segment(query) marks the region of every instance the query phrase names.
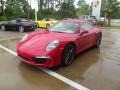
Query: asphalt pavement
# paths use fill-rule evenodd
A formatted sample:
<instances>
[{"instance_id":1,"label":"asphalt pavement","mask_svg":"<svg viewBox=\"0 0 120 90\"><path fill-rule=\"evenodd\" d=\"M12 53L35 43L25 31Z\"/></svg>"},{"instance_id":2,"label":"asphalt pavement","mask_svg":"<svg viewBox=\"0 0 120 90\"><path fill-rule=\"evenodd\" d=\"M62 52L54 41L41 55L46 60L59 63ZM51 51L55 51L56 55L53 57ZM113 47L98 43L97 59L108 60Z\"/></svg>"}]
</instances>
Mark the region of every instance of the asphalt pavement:
<instances>
[{"instance_id":1,"label":"asphalt pavement","mask_svg":"<svg viewBox=\"0 0 120 90\"><path fill-rule=\"evenodd\" d=\"M119 90L120 88L120 30L118 29L104 29L102 30L103 34L103 37L102 42L100 48L92 48L78 55L77 56L74 62L70 66L66 67L58 67L50 69L41 68L37 68L26 64L17 59L15 54L13 53L16 53L16 45L19 41L26 33L30 33L31 32L22 33L10 31L0 31L0 45L6 48L0 48L0 90L78 90L76 89L83 90L88 90L86 89L95 90Z\"/></svg>"}]
</instances>

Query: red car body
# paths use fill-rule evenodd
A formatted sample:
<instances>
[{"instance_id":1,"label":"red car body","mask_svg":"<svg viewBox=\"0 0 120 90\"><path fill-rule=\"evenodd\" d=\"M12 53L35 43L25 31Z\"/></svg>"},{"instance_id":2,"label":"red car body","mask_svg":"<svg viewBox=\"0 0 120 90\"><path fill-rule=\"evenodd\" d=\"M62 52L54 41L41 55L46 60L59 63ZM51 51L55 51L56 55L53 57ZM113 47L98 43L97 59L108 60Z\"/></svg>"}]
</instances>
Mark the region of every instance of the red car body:
<instances>
[{"instance_id":1,"label":"red car body","mask_svg":"<svg viewBox=\"0 0 120 90\"><path fill-rule=\"evenodd\" d=\"M85 30L83 34L81 34L80 30L80 26L86 21L82 20L65 20L62 22L75 22L79 23L79 25L75 33L63 33L47 31L47 30L42 31L38 31L30 33L28 37L24 40L19 42L16 47L18 56L17 57L22 61L28 64L37 66L48 67L52 67L57 66L61 64L61 56L65 47L68 43L74 43L74 44L76 48L76 54L77 54L91 47L96 45L97 39L99 34L101 34L101 32L100 28L96 27L94 27L90 30ZM59 40L59 45L54 49L50 51L46 51L46 48L49 43L53 41L54 40ZM37 61L35 57L38 56L42 57L41 61ZM48 57L43 59L42 61L43 57Z\"/></svg>"}]
</instances>

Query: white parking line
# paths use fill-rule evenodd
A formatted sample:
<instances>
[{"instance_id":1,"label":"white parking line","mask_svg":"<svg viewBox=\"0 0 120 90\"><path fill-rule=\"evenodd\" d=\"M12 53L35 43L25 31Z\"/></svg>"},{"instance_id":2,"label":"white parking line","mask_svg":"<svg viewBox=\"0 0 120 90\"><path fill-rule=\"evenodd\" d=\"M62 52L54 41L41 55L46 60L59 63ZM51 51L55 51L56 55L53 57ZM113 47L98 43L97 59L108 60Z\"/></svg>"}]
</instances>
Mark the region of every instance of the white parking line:
<instances>
[{"instance_id":1,"label":"white parking line","mask_svg":"<svg viewBox=\"0 0 120 90\"><path fill-rule=\"evenodd\" d=\"M4 39L0 39L0 41L2 41L9 40L22 38L22 36L18 36L20 37L13 37Z\"/></svg>"},{"instance_id":2,"label":"white parking line","mask_svg":"<svg viewBox=\"0 0 120 90\"><path fill-rule=\"evenodd\" d=\"M14 56L18 56L16 55L18 54L9 49L1 45L0 44L0 48L3 49L8 52L14 55Z\"/></svg>"},{"instance_id":3,"label":"white parking line","mask_svg":"<svg viewBox=\"0 0 120 90\"><path fill-rule=\"evenodd\" d=\"M40 69L46 73L58 79L71 86L77 89L78 90L91 90L87 88L69 79L55 72L45 68L40 67L39 69ZM1 45L0 44L0 48L10 53L15 56L17 55L17 53Z\"/></svg>"}]
</instances>

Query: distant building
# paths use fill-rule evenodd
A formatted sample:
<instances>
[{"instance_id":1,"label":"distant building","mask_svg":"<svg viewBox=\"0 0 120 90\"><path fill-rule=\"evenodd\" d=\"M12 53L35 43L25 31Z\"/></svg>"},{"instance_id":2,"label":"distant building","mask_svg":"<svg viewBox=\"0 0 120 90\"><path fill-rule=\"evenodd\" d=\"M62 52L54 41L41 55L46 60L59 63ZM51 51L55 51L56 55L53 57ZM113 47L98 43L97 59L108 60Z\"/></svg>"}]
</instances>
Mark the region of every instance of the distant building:
<instances>
[{"instance_id":1,"label":"distant building","mask_svg":"<svg viewBox=\"0 0 120 90\"><path fill-rule=\"evenodd\" d=\"M101 4L102 0L93 0L92 5L92 16L96 16L97 19L101 18L100 17L101 8Z\"/></svg>"}]
</instances>

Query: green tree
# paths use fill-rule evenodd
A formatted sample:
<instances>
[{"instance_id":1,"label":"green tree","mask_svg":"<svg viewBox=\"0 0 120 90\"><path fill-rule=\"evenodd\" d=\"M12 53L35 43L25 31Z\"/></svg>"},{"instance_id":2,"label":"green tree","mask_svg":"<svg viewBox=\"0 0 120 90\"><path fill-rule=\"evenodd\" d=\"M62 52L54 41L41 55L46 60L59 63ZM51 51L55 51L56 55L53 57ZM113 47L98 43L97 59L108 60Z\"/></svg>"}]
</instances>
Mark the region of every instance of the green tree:
<instances>
[{"instance_id":1,"label":"green tree","mask_svg":"<svg viewBox=\"0 0 120 90\"><path fill-rule=\"evenodd\" d=\"M29 7L31 9L28 3L28 1L24 0L7 0L5 6L5 15L6 15L8 19L14 19L12 18L22 17L27 18L28 16Z\"/></svg>"},{"instance_id":2,"label":"green tree","mask_svg":"<svg viewBox=\"0 0 120 90\"><path fill-rule=\"evenodd\" d=\"M61 18L72 18L76 17L76 13L74 4L74 0L65 0L62 4L60 10L58 11Z\"/></svg>"},{"instance_id":3,"label":"green tree","mask_svg":"<svg viewBox=\"0 0 120 90\"><path fill-rule=\"evenodd\" d=\"M24 14L22 10L19 6L15 5L16 6L8 5L7 5L5 9L5 15L9 18L7 19L11 19L22 16Z\"/></svg>"},{"instance_id":4,"label":"green tree","mask_svg":"<svg viewBox=\"0 0 120 90\"><path fill-rule=\"evenodd\" d=\"M81 6L85 4L85 0L79 0L77 5Z\"/></svg>"},{"instance_id":5,"label":"green tree","mask_svg":"<svg viewBox=\"0 0 120 90\"><path fill-rule=\"evenodd\" d=\"M117 0L103 0L104 4L103 2L104 8L102 8L102 14L103 12L105 16L106 15L108 19L108 26L111 26L111 18L115 15L117 15L120 11L119 12L120 8L120 2Z\"/></svg>"},{"instance_id":6,"label":"green tree","mask_svg":"<svg viewBox=\"0 0 120 90\"><path fill-rule=\"evenodd\" d=\"M77 16L86 15L91 15L92 11L92 7L88 4L84 1L86 0L79 0L78 3L79 7L77 9L76 7L76 12Z\"/></svg>"}]
</instances>

